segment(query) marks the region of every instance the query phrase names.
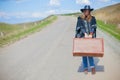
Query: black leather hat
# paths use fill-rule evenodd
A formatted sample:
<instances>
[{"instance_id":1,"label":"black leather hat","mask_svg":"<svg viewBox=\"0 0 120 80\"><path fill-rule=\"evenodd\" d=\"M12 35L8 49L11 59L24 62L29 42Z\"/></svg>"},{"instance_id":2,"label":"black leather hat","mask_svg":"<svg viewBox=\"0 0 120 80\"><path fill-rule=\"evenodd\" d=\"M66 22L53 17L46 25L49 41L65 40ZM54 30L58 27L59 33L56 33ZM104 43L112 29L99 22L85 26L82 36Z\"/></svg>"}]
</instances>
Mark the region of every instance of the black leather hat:
<instances>
[{"instance_id":1,"label":"black leather hat","mask_svg":"<svg viewBox=\"0 0 120 80\"><path fill-rule=\"evenodd\" d=\"M83 9L80 9L82 13L84 10L88 10L93 11L94 9L89 6L91 5L85 5Z\"/></svg>"}]
</instances>

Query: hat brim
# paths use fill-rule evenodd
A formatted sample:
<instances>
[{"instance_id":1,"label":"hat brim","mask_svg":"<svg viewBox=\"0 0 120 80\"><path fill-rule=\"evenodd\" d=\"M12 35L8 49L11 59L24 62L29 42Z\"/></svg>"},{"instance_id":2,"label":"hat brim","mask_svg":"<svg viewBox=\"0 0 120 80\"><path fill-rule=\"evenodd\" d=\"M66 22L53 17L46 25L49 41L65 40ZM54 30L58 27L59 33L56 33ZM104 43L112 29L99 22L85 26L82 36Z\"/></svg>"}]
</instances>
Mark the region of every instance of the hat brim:
<instances>
[{"instance_id":1,"label":"hat brim","mask_svg":"<svg viewBox=\"0 0 120 80\"><path fill-rule=\"evenodd\" d=\"M81 12L85 11L83 10L88 10L93 11L95 9L80 9Z\"/></svg>"}]
</instances>

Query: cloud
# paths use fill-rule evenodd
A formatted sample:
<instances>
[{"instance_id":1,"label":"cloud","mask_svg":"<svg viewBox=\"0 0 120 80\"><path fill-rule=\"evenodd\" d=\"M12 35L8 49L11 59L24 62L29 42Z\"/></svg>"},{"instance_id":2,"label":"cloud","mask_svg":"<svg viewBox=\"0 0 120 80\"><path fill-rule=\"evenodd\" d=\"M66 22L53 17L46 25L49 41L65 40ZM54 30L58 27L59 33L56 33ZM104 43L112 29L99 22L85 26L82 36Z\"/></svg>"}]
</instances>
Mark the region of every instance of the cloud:
<instances>
[{"instance_id":1,"label":"cloud","mask_svg":"<svg viewBox=\"0 0 120 80\"><path fill-rule=\"evenodd\" d=\"M109 2L111 0L100 0L98 1L105 2Z\"/></svg>"},{"instance_id":2,"label":"cloud","mask_svg":"<svg viewBox=\"0 0 120 80\"><path fill-rule=\"evenodd\" d=\"M17 4L18 3L22 3L27 1L29 0L15 0Z\"/></svg>"},{"instance_id":3,"label":"cloud","mask_svg":"<svg viewBox=\"0 0 120 80\"><path fill-rule=\"evenodd\" d=\"M56 10L50 10L46 12L47 15L56 14Z\"/></svg>"},{"instance_id":4,"label":"cloud","mask_svg":"<svg viewBox=\"0 0 120 80\"><path fill-rule=\"evenodd\" d=\"M1 1L10 1L18 3L22 3L27 1L29 0L0 0Z\"/></svg>"},{"instance_id":5,"label":"cloud","mask_svg":"<svg viewBox=\"0 0 120 80\"><path fill-rule=\"evenodd\" d=\"M64 10L59 10L58 13L59 14L71 13L79 12L79 10L73 10L68 9Z\"/></svg>"},{"instance_id":6,"label":"cloud","mask_svg":"<svg viewBox=\"0 0 120 80\"><path fill-rule=\"evenodd\" d=\"M59 6L60 4L60 0L50 0L49 4L52 6Z\"/></svg>"},{"instance_id":7,"label":"cloud","mask_svg":"<svg viewBox=\"0 0 120 80\"><path fill-rule=\"evenodd\" d=\"M12 18L10 19L15 18L21 19L32 18L43 18L53 14L56 14L57 13L56 10L52 9L54 10L50 10L43 12L2 12L1 10L0 14L0 18L3 19L9 19Z\"/></svg>"},{"instance_id":8,"label":"cloud","mask_svg":"<svg viewBox=\"0 0 120 80\"><path fill-rule=\"evenodd\" d=\"M6 13L4 12L0 12L0 17L2 17L6 16Z\"/></svg>"},{"instance_id":9,"label":"cloud","mask_svg":"<svg viewBox=\"0 0 120 80\"><path fill-rule=\"evenodd\" d=\"M89 5L90 4L90 0L76 0L76 4L85 4Z\"/></svg>"},{"instance_id":10,"label":"cloud","mask_svg":"<svg viewBox=\"0 0 120 80\"><path fill-rule=\"evenodd\" d=\"M49 15L54 14L61 14L70 13L79 12L79 10L74 10L66 9L62 10L56 9L52 9L54 10L50 10L45 14Z\"/></svg>"},{"instance_id":11,"label":"cloud","mask_svg":"<svg viewBox=\"0 0 120 80\"><path fill-rule=\"evenodd\" d=\"M36 18L44 18L50 15L54 14L58 14L69 13L77 12L80 10L62 10L56 9L52 9L44 12L8 12L0 11L0 18L3 19L7 19L5 20L10 19L15 19L13 18L19 19L23 19Z\"/></svg>"},{"instance_id":12,"label":"cloud","mask_svg":"<svg viewBox=\"0 0 120 80\"><path fill-rule=\"evenodd\" d=\"M10 19L9 15L8 14L4 12L0 12L0 18L9 19Z\"/></svg>"},{"instance_id":13,"label":"cloud","mask_svg":"<svg viewBox=\"0 0 120 80\"><path fill-rule=\"evenodd\" d=\"M36 18L38 18L43 17L42 13L38 12L34 12L36 13L32 13L31 16L31 17Z\"/></svg>"},{"instance_id":14,"label":"cloud","mask_svg":"<svg viewBox=\"0 0 120 80\"><path fill-rule=\"evenodd\" d=\"M12 13L8 12L10 13L4 12L0 12L0 18L4 19L17 18L42 18L46 16L47 15L40 12L12 12L14 13L10 12Z\"/></svg>"},{"instance_id":15,"label":"cloud","mask_svg":"<svg viewBox=\"0 0 120 80\"><path fill-rule=\"evenodd\" d=\"M16 13L11 13L10 17L11 16L13 16L17 18L38 18L45 17L43 16L45 15L40 12L18 12Z\"/></svg>"}]
</instances>

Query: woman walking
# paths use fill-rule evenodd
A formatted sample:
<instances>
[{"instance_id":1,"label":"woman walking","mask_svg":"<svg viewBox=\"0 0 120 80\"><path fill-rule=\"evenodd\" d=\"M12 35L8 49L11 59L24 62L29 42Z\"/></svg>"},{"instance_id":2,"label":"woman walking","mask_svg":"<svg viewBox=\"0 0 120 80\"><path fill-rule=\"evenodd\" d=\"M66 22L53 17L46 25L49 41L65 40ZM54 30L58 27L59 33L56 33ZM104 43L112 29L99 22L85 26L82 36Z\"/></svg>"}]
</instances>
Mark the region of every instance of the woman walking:
<instances>
[{"instance_id":1,"label":"woman walking","mask_svg":"<svg viewBox=\"0 0 120 80\"><path fill-rule=\"evenodd\" d=\"M93 11L93 9L91 9L89 5L85 5L85 6L82 10L81 8L81 12L84 14L82 16L78 17L76 28L76 33L75 37L78 38L96 38L96 30L97 26L96 25L96 21L95 17L91 15L91 11ZM94 58L89 56L83 56L82 59L84 70L85 74L89 73L88 72L88 67L89 65L91 69L91 73L94 74L96 73L95 69Z\"/></svg>"}]
</instances>

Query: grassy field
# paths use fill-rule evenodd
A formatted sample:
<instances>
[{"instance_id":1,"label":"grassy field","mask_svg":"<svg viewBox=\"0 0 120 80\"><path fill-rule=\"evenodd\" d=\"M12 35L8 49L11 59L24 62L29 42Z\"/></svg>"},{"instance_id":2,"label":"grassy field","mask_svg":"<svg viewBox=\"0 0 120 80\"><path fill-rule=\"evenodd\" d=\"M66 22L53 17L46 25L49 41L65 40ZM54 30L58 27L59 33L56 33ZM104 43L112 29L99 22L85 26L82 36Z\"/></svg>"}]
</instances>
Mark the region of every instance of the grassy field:
<instances>
[{"instance_id":1,"label":"grassy field","mask_svg":"<svg viewBox=\"0 0 120 80\"><path fill-rule=\"evenodd\" d=\"M97 24L99 28L107 32L113 36L117 39L120 40L120 29L118 29L116 25L112 24L113 25L109 24L105 24L103 21L97 20Z\"/></svg>"},{"instance_id":2,"label":"grassy field","mask_svg":"<svg viewBox=\"0 0 120 80\"><path fill-rule=\"evenodd\" d=\"M54 15L50 16L46 18L43 20L35 22L29 23L18 24L12 25L13 24L0 23L0 32L4 33L3 34L3 36L0 36L0 47L1 47L8 44L12 43L18 40L27 36L28 36L28 35L41 30L41 29L51 23L58 18L56 17L58 16L52 16Z\"/></svg>"},{"instance_id":3,"label":"grassy field","mask_svg":"<svg viewBox=\"0 0 120 80\"><path fill-rule=\"evenodd\" d=\"M75 13L64 14L60 14L63 16L73 16L77 17L80 16L81 13L79 12L77 12Z\"/></svg>"},{"instance_id":4,"label":"grassy field","mask_svg":"<svg viewBox=\"0 0 120 80\"><path fill-rule=\"evenodd\" d=\"M120 3L119 3L112 5L98 9L94 11L93 10L93 15L95 15L98 20L101 20L109 24L113 24L117 26L120 24Z\"/></svg>"}]
</instances>

